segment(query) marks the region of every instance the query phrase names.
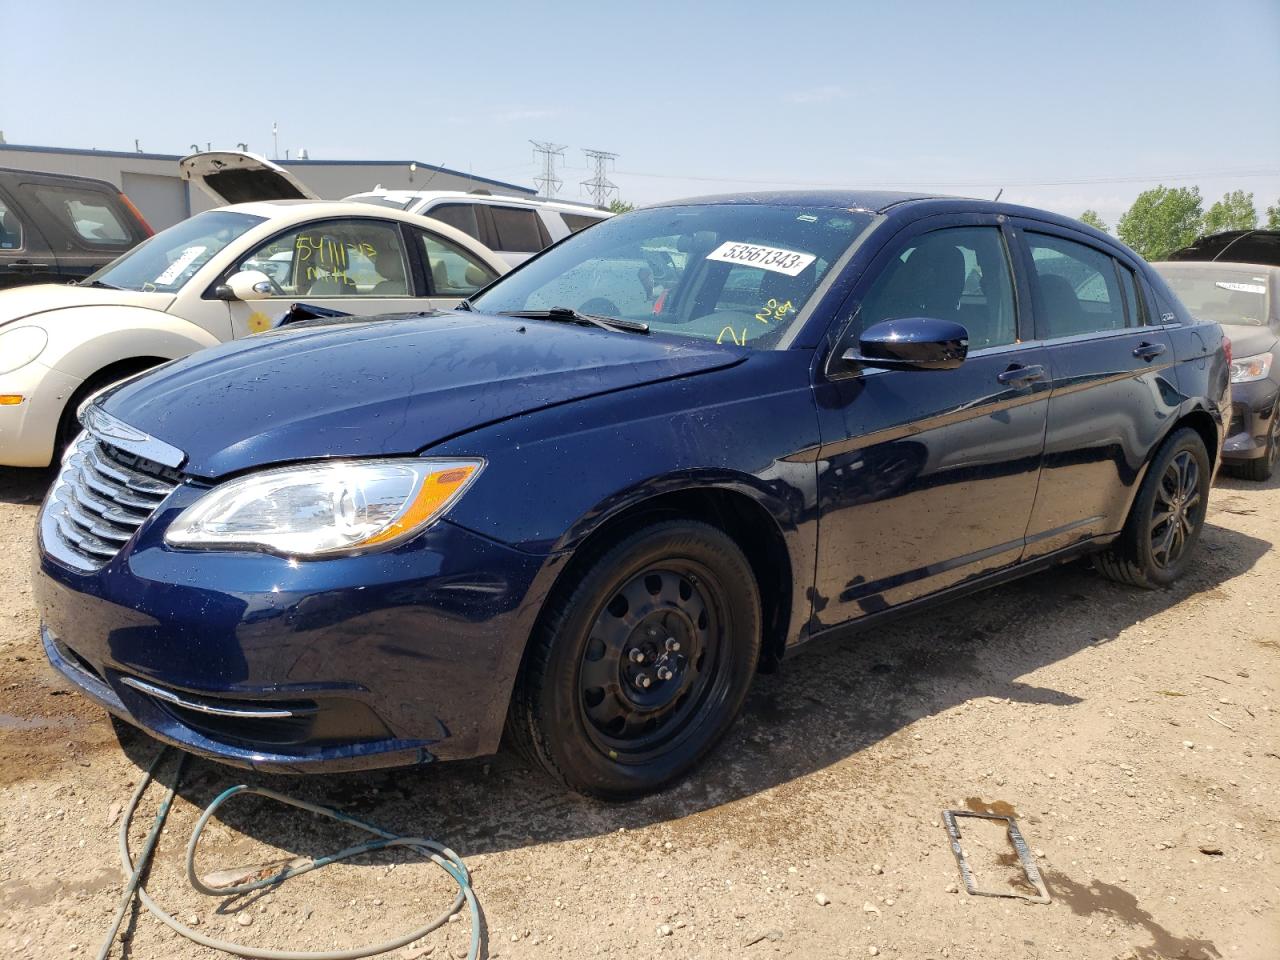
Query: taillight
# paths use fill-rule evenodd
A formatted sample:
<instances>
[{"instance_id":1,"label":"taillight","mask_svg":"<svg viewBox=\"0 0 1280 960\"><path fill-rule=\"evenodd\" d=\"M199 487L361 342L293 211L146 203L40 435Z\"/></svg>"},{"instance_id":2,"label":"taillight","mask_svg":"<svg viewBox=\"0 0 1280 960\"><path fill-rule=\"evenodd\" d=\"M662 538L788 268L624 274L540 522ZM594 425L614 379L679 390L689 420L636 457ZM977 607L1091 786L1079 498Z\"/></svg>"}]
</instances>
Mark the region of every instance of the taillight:
<instances>
[{"instance_id":1,"label":"taillight","mask_svg":"<svg viewBox=\"0 0 1280 960\"><path fill-rule=\"evenodd\" d=\"M1222 339L1224 353L1226 362L1228 366L1231 364L1233 357L1231 340L1228 336L1224 335Z\"/></svg>"},{"instance_id":2,"label":"taillight","mask_svg":"<svg viewBox=\"0 0 1280 960\"><path fill-rule=\"evenodd\" d=\"M155 232L146 219L125 193L119 192L118 196L121 201L126 207L137 219L142 225L146 232L146 236L152 236Z\"/></svg>"}]
</instances>

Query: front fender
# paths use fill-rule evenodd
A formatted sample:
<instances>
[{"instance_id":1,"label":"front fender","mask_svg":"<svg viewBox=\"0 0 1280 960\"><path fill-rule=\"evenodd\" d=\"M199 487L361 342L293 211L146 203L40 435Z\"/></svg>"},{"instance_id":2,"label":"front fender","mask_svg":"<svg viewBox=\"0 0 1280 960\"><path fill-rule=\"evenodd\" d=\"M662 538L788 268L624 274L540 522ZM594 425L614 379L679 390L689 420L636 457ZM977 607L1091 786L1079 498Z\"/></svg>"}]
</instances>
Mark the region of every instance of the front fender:
<instances>
[{"instance_id":1,"label":"front fender","mask_svg":"<svg viewBox=\"0 0 1280 960\"><path fill-rule=\"evenodd\" d=\"M160 311L134 306L98 306L94 305L60 310L45 317L34 316L27 323L47 330L49 341L39 360L46 365L81 382L117 362L138 358L176 359L220 342L216 337L194 323Z\"/></svg>"}]
</instances>

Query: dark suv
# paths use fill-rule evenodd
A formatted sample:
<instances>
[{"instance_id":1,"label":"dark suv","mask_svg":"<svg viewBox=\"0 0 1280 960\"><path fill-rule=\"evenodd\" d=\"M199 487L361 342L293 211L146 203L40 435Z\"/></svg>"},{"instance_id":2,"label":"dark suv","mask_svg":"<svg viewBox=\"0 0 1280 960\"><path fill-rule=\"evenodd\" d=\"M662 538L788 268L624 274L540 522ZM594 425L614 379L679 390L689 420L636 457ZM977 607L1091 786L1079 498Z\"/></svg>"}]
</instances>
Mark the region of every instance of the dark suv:
<instances>
[{"instance_id":1,"label":"dark suv","mask_svg":"<svg viewBox=\"0 0 1280 960\"><path fill-rule=\"evenodd\" d=\"M0 289L34 283L69 282L85 278L151 235L152 229L126 196L109 182L84 177L0 168Z\"/></svg>"}]
</instances>

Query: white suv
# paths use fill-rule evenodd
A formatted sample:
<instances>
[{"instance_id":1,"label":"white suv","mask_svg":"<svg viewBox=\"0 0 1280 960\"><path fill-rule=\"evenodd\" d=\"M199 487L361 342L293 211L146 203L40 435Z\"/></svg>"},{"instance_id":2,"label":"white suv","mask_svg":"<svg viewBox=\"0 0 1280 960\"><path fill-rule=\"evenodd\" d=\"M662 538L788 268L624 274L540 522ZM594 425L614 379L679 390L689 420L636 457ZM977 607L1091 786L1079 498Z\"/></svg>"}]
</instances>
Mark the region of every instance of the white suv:
<instances>
[{"instance_id":1,"label":"white suv","mask_svg":"<svg viewBox=\"0 0 1280 960\"><path fill-rule=\"evenodd\" d=\"M514 267L551 244L613 215L592 206L568 202L449 191L423 191L378 189L350 196L344 199L388 206L444 222L478 240Z\"/></svg>"}]
</instances>

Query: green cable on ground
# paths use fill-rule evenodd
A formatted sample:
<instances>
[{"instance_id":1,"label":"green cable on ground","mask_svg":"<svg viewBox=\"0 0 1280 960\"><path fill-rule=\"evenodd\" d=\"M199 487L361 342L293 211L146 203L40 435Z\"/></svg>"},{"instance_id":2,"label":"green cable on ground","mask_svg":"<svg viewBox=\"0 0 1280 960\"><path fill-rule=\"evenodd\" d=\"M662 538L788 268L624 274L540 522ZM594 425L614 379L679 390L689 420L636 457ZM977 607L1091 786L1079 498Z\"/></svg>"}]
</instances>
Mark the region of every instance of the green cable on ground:
<instances>
[{"instance_id":1,"label":"green cable on ground","mask_svg":"<svg viewBox=\"0 0 1280 960\"><path fill-rule=\"evenodd\" d=\"M107 958L129 905L135 894L152 915L187 939L218 951L255 960L359 960L402 947L444 925L465 903L468 908L471 926L467 960L477 960L481 944L481 921L479 908L464 861L452 850L428 838L401 836L335 810L293 798L275 791L241 784L227 789L205 808L194 828L186 852L187 877L193 888L210 896L232 896L274 886L290 878L368 852L402 846L423 855L446 872L460 888L450 908L422 926L390 941L342 950L314 952L264 949L206 936L180 922L157 905L140 881L148 866L180 780L185 753L175 771L172 785L168 787L139 860L134 864L129 850L128 829L139 803L169 747L163 749L139 783L122 818L119 839L121 862L128 881L109 933L98 954L98 960ZM378 838L287 868L270 877L243 884L215 888L198 879L195 868L196 847L207 824L217 810L232 797L247 794L260 796L364 830Z\"/></svg>"}]
</instances>

